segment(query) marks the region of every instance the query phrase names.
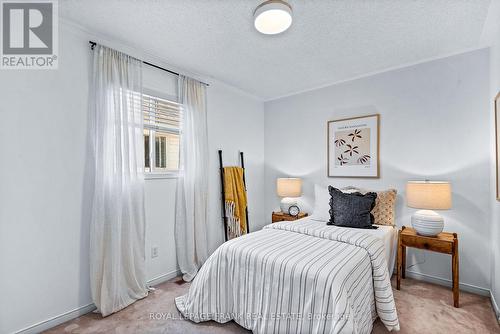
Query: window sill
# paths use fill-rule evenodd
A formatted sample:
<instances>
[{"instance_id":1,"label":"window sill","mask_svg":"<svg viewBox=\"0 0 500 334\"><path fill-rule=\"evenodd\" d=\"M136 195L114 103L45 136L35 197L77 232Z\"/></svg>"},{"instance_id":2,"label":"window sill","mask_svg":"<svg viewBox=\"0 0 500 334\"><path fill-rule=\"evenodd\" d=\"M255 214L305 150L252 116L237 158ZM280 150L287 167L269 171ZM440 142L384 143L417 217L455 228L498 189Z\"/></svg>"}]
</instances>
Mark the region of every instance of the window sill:
<instances>
[{"instance_id":1,"label":"window sill","mask_svg":"<svg viewBox=\"0 0 500 334\"><path fill-rule=\"evenodd\" d=\"M144 174L144 178L145 180L164 179L174 179L178 178L178 175L180 174L173 172L169 173L146 173Z\"/></svg>"}]
</instances>

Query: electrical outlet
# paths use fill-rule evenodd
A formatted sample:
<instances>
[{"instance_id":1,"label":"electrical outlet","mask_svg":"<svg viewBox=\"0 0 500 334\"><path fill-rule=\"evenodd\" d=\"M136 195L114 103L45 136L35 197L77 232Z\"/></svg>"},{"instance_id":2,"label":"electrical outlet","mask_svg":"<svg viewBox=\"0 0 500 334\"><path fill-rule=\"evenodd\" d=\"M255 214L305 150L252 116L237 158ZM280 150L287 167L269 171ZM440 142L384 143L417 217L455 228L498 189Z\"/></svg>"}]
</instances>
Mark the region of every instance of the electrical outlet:
<instances>
[{"instance_id":1,"label":"electrical outlet","mask_svg":"<svg viewBox=\"0 0 500 334\"><path fill-rule=\"evenodd\" d=\"M157 246L153 246L151 249L151 258L155 258L159 256L158 255L159 247Z\"/></svg>"}]
</instances>

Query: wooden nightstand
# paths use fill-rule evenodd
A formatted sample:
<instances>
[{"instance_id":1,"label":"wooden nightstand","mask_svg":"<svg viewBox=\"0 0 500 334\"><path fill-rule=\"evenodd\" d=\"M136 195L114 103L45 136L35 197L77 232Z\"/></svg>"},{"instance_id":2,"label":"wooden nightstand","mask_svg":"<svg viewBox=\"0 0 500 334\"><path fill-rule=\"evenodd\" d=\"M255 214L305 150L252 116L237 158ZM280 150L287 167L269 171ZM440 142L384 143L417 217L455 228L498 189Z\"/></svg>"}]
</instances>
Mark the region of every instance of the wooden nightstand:
<instances>
[{"instance_id":1,"label":"wooden nightstand","mask_svg":"<svg viewBox=\"0 0 500 334\"><path fill-rule=\"evenodd\" d=\"M272 215L272 223L284 221L293 221L302 218L309 216L307 215L309 214L301 212L297 215L299 216L292 216L288 214L281 212L273 212Z\"/></svg>"},{"instance_id":2,"label":"wooden nightstand","mask_svg":"<svg viewBox=\"0 0 500 334\"><path fill-rule=\"evenodd\" d=\"M429 237L418 235L414 229L403 226L399 232L398 239L397 273L397 289L400 290L400 285L401 277L405 279L406 259L406 247L411 247L433 251L452 255L452 286L454 306L458 308L459 306L459 280L458 241L457 234L455 233L442 232L435 237Z\"/></svg>"}]
</instances>

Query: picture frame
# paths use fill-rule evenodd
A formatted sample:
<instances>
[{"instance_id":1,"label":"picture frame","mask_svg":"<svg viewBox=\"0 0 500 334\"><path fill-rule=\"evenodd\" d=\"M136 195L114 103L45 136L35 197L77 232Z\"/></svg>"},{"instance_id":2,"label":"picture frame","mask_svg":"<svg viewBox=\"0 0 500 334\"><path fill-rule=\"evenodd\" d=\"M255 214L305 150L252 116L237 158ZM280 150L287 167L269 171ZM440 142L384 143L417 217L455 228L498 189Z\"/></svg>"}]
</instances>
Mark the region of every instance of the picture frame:
<instances>
[{"instance_id":1,"label":"picture frame","mask_svg":"<svg viewBox=\"0 0 500 334\"><path fill-rule=\"evenodd\" d=\"M327 122L327 177L375 178L380 178L379 164L380 114L372 114L363 116L333 120Z\"/></svg>"},{"instance_id":2,"label":"picture frame","mask_svg":"<svg viewBox=\"0 0 500 334\"><path fill-rule=\"evenodd\" d=\"M500 169L499 165L500 161L500 133L499 135L500 127L500 91L496 96L494 102L495 129L495 143L496 165L496 200L500 202Z\"/></svg>"}]
</instances>

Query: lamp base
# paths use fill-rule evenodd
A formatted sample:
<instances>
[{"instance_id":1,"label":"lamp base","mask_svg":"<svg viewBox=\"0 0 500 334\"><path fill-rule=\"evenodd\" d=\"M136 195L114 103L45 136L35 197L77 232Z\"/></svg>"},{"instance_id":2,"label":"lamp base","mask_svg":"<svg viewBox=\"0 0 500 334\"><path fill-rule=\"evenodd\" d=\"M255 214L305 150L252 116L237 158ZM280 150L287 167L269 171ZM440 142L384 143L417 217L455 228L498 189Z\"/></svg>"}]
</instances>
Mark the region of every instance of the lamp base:
<instances>
[{"instance_id":1,"label":"lamp base","mask_svg":"<svg viewBox=\"0 0 500 334\"><path fill-rule=\"evenodd\" d=\"M411 221L412 227L416 230L417 234L424 236L436 236L443 231L444 227L444 221L443 217L434 211L430 210L420 210L415 212L412 216Z\"/></svg>"},{"instance_id":2,"label":"lamp base","mask_svg":"<svg viewBox=\"0 0 500 334\"><path fill-rule=\"evenodd\" d=\"M280 204L280 208L283 213L288 214L290 206L298 204L296 198L289 197L285 197L281 200Z\"/></svg>"}]
</instances>

